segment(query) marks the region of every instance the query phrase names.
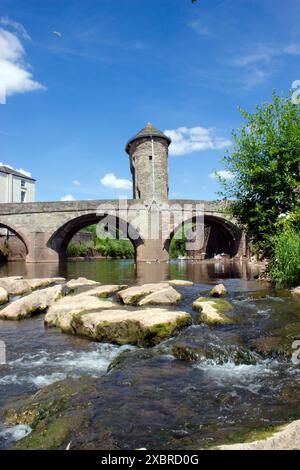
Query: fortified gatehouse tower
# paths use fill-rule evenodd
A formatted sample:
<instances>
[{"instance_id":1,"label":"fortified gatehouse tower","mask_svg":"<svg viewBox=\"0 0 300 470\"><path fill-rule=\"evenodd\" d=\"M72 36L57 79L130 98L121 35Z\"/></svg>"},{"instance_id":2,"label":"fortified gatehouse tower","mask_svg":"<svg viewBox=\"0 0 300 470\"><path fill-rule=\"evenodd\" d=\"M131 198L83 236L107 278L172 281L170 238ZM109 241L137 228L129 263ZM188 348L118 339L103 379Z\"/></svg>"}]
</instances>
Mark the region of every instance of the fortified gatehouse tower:
<instances>
[{"instance_id":1,"label":"fortified gatehouse tower","mask_svg":"<svg viewBox=\"0 0 300 470\"><path fill-rule=\"evenodd\" d=\"M168 202L168 150L171 143L171 139L157 129L150 122L140 132L127 143L126 150L130 158L130 165L133 182L133 199L142 203L146 210L145 216L147 220L147 235L144 233L144 241L142 245L137 248L137 259L142 261L147 260L168 260L168 253L165 249L163 243L165 227L163 220L161 209L162 205Z\"/></svg>"},{"instance_id":2,"label":"fortified gatehouse tower","mask_svg":"<svg viewBox=\"0 0 300 470\"><path fill-rule=\"evenodd\" d=\"M130 157L130 163L133 182L133 198L142 200L147 203L168 201L168 148L172 140L157 129L150 123L149 124L127 143L126 150Z\"/></svg>"}]
</instances>

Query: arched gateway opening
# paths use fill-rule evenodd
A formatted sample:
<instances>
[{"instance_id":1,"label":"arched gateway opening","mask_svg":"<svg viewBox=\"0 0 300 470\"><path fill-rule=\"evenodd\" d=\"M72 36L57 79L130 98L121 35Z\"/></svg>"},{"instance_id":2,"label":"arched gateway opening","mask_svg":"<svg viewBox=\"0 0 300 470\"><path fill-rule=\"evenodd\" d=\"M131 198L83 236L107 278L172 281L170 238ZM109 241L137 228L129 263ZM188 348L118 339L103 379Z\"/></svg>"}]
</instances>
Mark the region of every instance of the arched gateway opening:
<instances>
[{"instance_id":1,"label":"arched gateway opening","mask_svg":"<svg viewBox=\"0 0 300 470\"><path fill-rule=\"evenodd\" d=\"M226 256L232 258L239 254L241 243L241 230L231 222L219 217L209 215L205 215L203 219L195 217L185 221L175 228L170 237L165 243L165 248L173 259L179 255L183 255L190 259L211 259L218 255ZM193 231L198 222L203 231L201 245L194 249L186 250L186 238L193 241ZM177 244L178 249L175 248Z\"/></svg>"},{"instance_id":2,"label":"arched gateway opening","mask_svg":"<svg viewBox=\"0 0 300 470\"><path fill-rule=\"evenodd\" d=\"M87 214L70 220L56 230L47 243L47 247L55 251L58 254L60 262L66 260L70 243L75 235L80 244L80 238L84 239L85 237L80 231L83 229L96 225L97 227L97 233L101 232L104 239L107 233L107 239L123 240L131 243L133 247L133 257L136 258L139 247L143 245L143 241L136 230L127 222L116 216L106 215Z\"/></svg>"},{"instance_id":3,"label":"arched gateway opening","mask_svg":"<svg viewBox=\"0 0 300 470\"><path fill-rule=\"evenodd\" d=\"M0 223L0 263L4 263L8 261L12 261L25 260L27 256L28 252L28 247L27 243L24 238L17 229L11 226L5 225L7 224Z\"/></svg>"}]
</instances>

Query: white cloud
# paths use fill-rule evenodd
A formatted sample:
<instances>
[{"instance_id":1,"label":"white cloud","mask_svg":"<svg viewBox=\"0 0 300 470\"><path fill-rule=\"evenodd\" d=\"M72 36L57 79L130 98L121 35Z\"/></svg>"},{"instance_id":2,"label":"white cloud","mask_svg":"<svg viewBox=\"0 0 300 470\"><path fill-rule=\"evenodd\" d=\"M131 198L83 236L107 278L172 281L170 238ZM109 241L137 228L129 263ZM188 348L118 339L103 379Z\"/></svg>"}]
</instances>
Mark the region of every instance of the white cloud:
<instances>
[{"instance_id":1,"label":"white cloud","mask_svg":"<svg viewBox=\"0 0 300 470\"><path fill-rule=\"evenodd\" d=\"M81 184L79 180L73 180L72 183L74 186L81 186Z\"/></svg>"},{"instance_id":2,"label":"white cloud","mask_svg":"<svg viewBox=\"0 0 300 470\"><path fill-rule=\"evenodd\" d=\"M242 52L230 61L231 65L239 68L245 70L246 75L243 80L246 86L249 87L263 83L271 77L278 68L278 61L286 57L291 57L300 55L300 44L294 43L275 45L261 43L257 43L254 48Z\"/></svg>"},{"instance_id":3,"label":"white cloud","mask_svg":"<svg viewBox=\"0 0 300 470\"><path fill-rule=\"evenodd\" d=\"M226 180L230 180L235 178L235 176L232 172L225 170L218 170L220 171L215 171L210 174L210 178L217 179L220 177L221 178Z\"/></svg>"},{"instance_id":4,"label":"white cloud","mask_svg":"<svg viewBox=\"0 0 300 470\"><path fill-rule=\"evenodd\" d=\"M0 25L11 28L21 35L23 37L28 40L31 39L28 33L23 25L15 21L14 21L7 17L0 17Z\"/></svg>"},{"instance_id":5,"label":"white cloud","mask_svg":"<svg viewBox=\"0 0 300 470\"><path fill-rule=\"evenodd\" d=\"M199 22L201 21L193 21L191 24L190 22L190 26L198 35L203 36L209 37L213 36L213 35L210 30L207 26L202 26L204 25Z\"/></svg>"},{"instance_id":6,"label":"white cloud","mask_svg":"<svg viewBox=\"0 0 300 470\"><path fill-rule=\"evenodd\" d=\"M116 177L113 173L108 173L100 180L101 184L106 187L116 189L128 189L128 190L132 188L132 182L128 180L124 179L120 179Z\"/></svg>"},{"instance_id":7,"label":"white cloud","mask_svg":"<svg viewBox=\"0 0 300 470\"><path fill-rule=\"evenodd\" d=\"M7 96L17 93L22 93L46 88L43 85L34 80L30 69L30 65L25 62L25 51L17 35L5 29L0 28L0 92Z\"/></svg>"},{"instance_id":8,"label":"white cloud","mask_svg":"<svg viewBox=\"0 0 300 470\"><path fill-rule=\"evenodd\" d=\"M175 130L165 130L164 133L173 140L170 149L170 155L186 155L198 151L202 151L212 149L222 149L231 145L231 141L225 138L214 137L212 128L206 128L198 126L193 128L181 127Z\"/></svg>"},{"instance_id":9,"label":"white cloud","mask_svg":"<svg viewBox=\"0 0 300 470\"><path fill-rule=\"evenodd\" d=\"M286 55L289 56L295 56L300 54L300 44L292 43L285 45L276 46L272 46L260 43L255 46L255 50L242 54L237 57L232 61L233 65L241 67L248 66L255 64L269 64L274 58Z\"/></svg>"},{"instance_id":10,"label":"white cloud","mask_svg":"<svg viewBox=\"0 0 300 470\"><path fill-rule=\"evenodd\" d=\"M61 200L62 201L75 201L75 198L70 194L67 195L62 197Z\"/></svg>"}]
</instances>

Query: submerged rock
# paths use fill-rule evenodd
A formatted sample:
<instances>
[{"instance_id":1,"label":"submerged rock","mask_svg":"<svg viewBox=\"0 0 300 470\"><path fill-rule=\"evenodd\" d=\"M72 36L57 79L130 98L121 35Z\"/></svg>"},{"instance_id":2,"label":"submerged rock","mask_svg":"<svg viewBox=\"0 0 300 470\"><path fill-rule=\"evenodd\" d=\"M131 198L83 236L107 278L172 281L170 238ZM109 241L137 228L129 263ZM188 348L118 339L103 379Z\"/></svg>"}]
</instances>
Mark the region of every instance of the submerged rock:
<instances>
[{"instance_id":1,"label":"submerged rock","mask_svg":"<svg viewBox=\"0 0 300 470\"><path fill-rule=\"evenodd\" d=\"M134 286L124 290L118 293L118 295L122 302L126 305L136 305L145 297L150 294L155 293L161 290L169 287L169 284L165 282L166 283L156 283L146 284L139 286Z\"/></svg>"},{"instance_id":2,"label":"submerged rock","mask_svg":"<svg viewBox=\"0 0 300 470\"><path fill-rule=\"evenodd\" d=\"M219 446L217 449L222 450L300 450L300 419L285 426L282 426L269 433L262 439L251 442L236 444Z\"/></svg>"},{"instance_id":3,"label":"submerged rock","mask_svg":"<svg viewBox=\"0 0 300 470\"><path fill-rule=\"evenodd\" d=\"M285 325L284 327L272 330L269 332L268 336L264 336L252 339L249 342L250 347L257 352L263 356L266 357L270 356L273 357L280 355L288 357L291 357L293 351L292 346L293 341L300 339L300 322L296 322Z\"/></svg>"},{"instance_id":4,"label":"submerged rock","mask_svg":"<svg viewBox=\"0 0 300 470\"><path fill-rule=\"evenodd\" d=\"M26 450L37 449L41 450L60 449L65 449L70 441L70 436L77 436L78 441L83 434L88 434L88 430L90 421L90 404L86 401L86 397L95 393L95 387L92 380L87 379L75 380L67 379L67 380L53 384L39 391L31 397L18 400L13 404L11 408L6 409L4 413L5 419L5 424L10 426L21 425L29 425L32 429L32 433L21 440L14 444L14 449L21 449Z\"/></svg>"},{"instance_id":5,"label":"submerged rock","mask_svg":"<svg viewBox=\"0 0 300 470\"><path fill-rule=\"evenodd\" d=\"M219 297L226 296L228 294L227 290L224 285L225 284L218 284L211 289L210 294L213 297Z\"/></svg>"},{"instance_id":6,"label":"submerged rock","mask_svg":"<svg viewBox=\"0 0 300 470\"><path fill-rule=\"evenodd\" d=\"M23 319L28 318L40 312L44 311L63 295L64 295L64 289L62 285L58 285L39 290L23 297L13 302L6 307L0 311L0 319L9 320L19 320Z\"/></svg>"},{"instance_id":7,"label":"submerged rock","mask_svg":"<svg viewBox=\"0 0 300 470\"><path fill-rule=\"evenodd\" d=\"M182 298L181 294L176 291L172 286L169 286L145 296L143 299L138 302L139 307L140 306L147 305L175 305L180 302L181 298Z\"/></svg>"},{"instance_id":8,"label":"submerged rock","mask_svg":"<svg viewBox=\"0 0 300 470\"><path fill-rule=\"evenodd\" d=\"M265 357L271 356L284 355L290 354L289 351L291 351L291 343L285 339L280 337L272 336L265 336L254 339L249 342L249 346L255 351L261 355Z\"/></svg>"},{"instance_id":9,"label":"submerged rock","mask_svg":"<svg viewBox=\"0 0 300 470\"><path fill-rule=\"evenodd\" d=\"M220 332L216 335L213 330L205 325L190 328L181 333L174 341L172 347L172 352L176 359L191 362L200 362L210 360L217 364L222 364L231 362L237 365L244 364L256 364L257 360L260 357L246 348L245 348L239 335L225 331L224 333Z\"/></svg>"},{"instance_id":10,"label":"submerged rock","mask_svg":"<svg viewBox=\"0 0 300 470\"><path fill-rule=\"evenodd\" d=\"M0 305L1 305L8 302L9 298L9 296L7 290L2 287L0 287Z\"/></svg>"},{"instance_id":11,"label":"submerged rock","mask_svg":"<svg viewBox=\"0 0 300 470\"><path fill-rule=\"evenodd\" d=\"M195 284L191 281L185 280L179 280L173 279L168 281L169 285L177 287L175 286L183 287L188 286L192 286Z\"/></svg>"},{"instance_id":12,"label":"submerged rock","mask_svg":"<svg viewBox=\"0 0 300 470\"><path fill-rule=\"evenodd\" d=\"M203 297L199 297L193 304L193 309L199 312L199 316L198 321L210 324L220 325L225 324L233 324L237 322L233 319L228 317L223 313L233 309L233 307L230 303L223 299L211 299Z\"/></svg>"},{"instance_id":13,"label":"submerged rock","mask_svg":"<svg viewBox=\"0 0 300 470\"><path fill-rule=\"evenodd\" d=\"M71 450L92 449L97 451L116 449L126 450L143 448L159 450L177 450L202 449L213 444L222 444L234 434L241 440L245 433L272 422L281 423L287 418L285 402L278 399L278 388L270 395L270 388L278 385L278 378L263 374L260 380L255 373L251 380L253 390L248 390L248 371L245 375L239 367L235 374L225 366L222 374L223 366L209 366L207 371L176 360L171 356L158 350L165 347L165 344L146 350L140 349L120 354L111 365L109 373L97 378L67 379L44 388L27 399L11 403L5 414L7 424L23 423L24 419L32 424L32 433L12 446L16 449L65 449L71 441ZM230 332L224 329L212 329L204 324L195 328L221 334L227 343L235 342L234 336L227 336ZM294 391L294 400L298 399L298 390ZM193 328L182 331L182 336ZM256 385L264 386L257 390Z\"/></svg>"},{"instance_id":14,"label":"submerged rock","mask_svg":"<svg viewBox=\"0 0 300 470\"><path fill-rule=\"evenodd\" d=\"M62 283L66 280L64 278L54 277L55 278L28 279L24 279L17 276L15 277L0 278L0 286L7 290L9 295L22 295L27 294L34 290L41 288L47 287L53 285Z\"/></svg>"}]
</instances>

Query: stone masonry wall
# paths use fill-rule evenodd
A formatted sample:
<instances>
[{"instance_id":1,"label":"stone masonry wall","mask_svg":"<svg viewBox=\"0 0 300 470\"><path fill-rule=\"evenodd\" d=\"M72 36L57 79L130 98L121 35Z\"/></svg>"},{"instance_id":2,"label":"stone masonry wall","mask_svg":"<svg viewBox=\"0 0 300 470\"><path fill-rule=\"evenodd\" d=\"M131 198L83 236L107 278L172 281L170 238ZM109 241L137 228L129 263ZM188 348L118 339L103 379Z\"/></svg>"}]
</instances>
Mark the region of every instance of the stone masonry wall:
<instances>
[{"instance_id":1,"label":"stone masonry wall","mask_svg":"<svg viewBox=\"0 0 300 470\"><path fill-rule=\"evenodd\" d=\"M168 145L166 140L156 137L154 137L154 155L152 155L152 144L149 138L140 139L132 144L131 151L132 165L134 169L134 178L135 189L134 193L136 199L143 199L147 201L152 201L153 197L157 201L166 201L168 198ZM153 164L154 166L154 196L153 193Z\"/></svg>"}]
</instances>

